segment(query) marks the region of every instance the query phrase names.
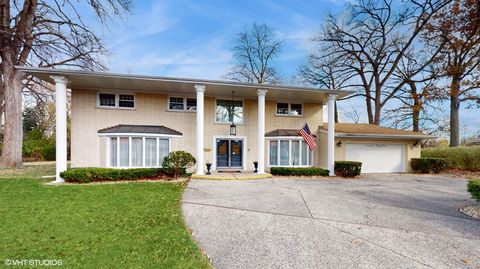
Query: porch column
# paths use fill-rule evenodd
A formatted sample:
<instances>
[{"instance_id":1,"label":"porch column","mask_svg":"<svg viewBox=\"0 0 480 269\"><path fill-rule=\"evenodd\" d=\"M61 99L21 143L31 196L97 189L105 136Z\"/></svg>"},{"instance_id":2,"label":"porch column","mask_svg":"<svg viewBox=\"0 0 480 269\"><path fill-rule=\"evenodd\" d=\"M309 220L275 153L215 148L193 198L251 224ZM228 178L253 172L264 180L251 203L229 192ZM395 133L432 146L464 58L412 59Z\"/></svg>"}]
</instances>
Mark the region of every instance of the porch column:
<instances>
[{"instance_id":1,"label":"porch column","mask_svg":"<svg viewBox=\"0 0 480 269\"><path fill-rule=\"evenodd\" d=\"M327 167L330 172L329 173L330 176L334 176L334 163L335 157L334 159L335 143L335 104L336 94L329 94L328 97L328 128L327 151Z\"/></svg>"},{"instance_id":2,"label":"porch column","mask_svg":"<svg viewBox=\"0 0 480 269\"><path fill-rule=\"evenodd\" d=\"M201 84L194 85L196 92L196 100L197 104L196 111L196 167L195 171L196 175L203 175L204 173L203 167L204 163L204 94L206 86Z\"/></svg>"},{"instance_id":3,"label":"porch column","mask_svg":"<svg viewBox=\"0 0 480 269\"><path fill-rule=\"evenodd\" d=\"M60 177L60 172L66 171L67 167L67 95L67 87L68 79L64 76L51 76L55 83L55 87L56 95L55 93L56 117L56 182L63 183L64 179Z\"/></svg>"},{"instance_id":4,"label":"porch column","mask_svg":"<svg viewBox=\"0 0 480 269\"><path fill-rule=\"evenodd\" d=\"M259 89L257 90L258 100L258 139L258 148L257 146L258 154L258 173L260 174L264 174L265 172L265 166L264 162L265 158L265 106L265 96L267 92L267 90Z\"/></svg>"}]
</instances>

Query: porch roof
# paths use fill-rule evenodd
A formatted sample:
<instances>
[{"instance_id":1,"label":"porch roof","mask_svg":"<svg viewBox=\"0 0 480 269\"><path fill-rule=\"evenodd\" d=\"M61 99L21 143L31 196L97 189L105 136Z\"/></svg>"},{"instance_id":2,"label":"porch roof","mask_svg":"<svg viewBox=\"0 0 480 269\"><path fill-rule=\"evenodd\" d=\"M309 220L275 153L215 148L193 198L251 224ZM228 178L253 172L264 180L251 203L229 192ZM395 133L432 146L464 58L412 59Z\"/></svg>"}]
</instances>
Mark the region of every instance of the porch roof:
<instances>
[{"instance_id":1,"label":"porch roof","mask_svg":"<svg viewBox=\"0 0 480 269\"><path fill-rule=\"evenodd\" d=\"M150 125L116 125L114 126L98 130L98 134L157 134L177 136L181 136L182 133L173 129L164 126Z\"/></svg>"},{"instance_id":2,"label":"porch roof","mask_svg":"<svg viewBox=\"0 0 480 269\"><path fill-rule=\"evenodd\" d=\"M328 95L332 93L337 94L337 98L341 98L353 93L349 91L330 90L325 89L279 85L270 85L250 83L244 83L229 81L171 77L125 74L101 72L94 72L79 70L58 69L44 68L37 68L21 66L16 66L17 69L42 80L50 83L54 83L51 76L66 76L69 80L68 88L74 89L97 90L117 90L135 92L154 92L170 94L191 94L195 93L194 84L202 84L206 86L205 96L227 97L231 97L232 91L235 91L235 96L239 98L252 99L257 99L257 89L263 89L268 90L266 97L267 100L290 100L313 103L324 103Z\"/></svg>"}]
</instances>

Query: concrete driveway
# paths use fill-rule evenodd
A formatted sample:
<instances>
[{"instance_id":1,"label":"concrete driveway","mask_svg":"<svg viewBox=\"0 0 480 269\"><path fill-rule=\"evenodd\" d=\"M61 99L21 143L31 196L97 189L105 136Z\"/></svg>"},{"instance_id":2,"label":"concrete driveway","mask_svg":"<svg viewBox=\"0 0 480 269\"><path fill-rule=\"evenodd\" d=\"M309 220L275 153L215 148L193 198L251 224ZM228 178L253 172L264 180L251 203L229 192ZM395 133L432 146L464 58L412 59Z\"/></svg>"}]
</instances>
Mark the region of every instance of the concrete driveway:
<instances>
[{"instance_id":1,"label":"concrete driveway","mask_svg":"<svg viewBox=\"0 0 480 269\"><path fill-rule=\"evenodd\" d=\"M304 180L271 179L240 181L192 180L184 195L183 212L187 222L200 246L209 256L216 268L480 268L480 221L472 219L457 211L460 206L475 203L466 191L466 181L436 176L395 175L371 175L364 179Z\"/></svg>"}]
</instances>

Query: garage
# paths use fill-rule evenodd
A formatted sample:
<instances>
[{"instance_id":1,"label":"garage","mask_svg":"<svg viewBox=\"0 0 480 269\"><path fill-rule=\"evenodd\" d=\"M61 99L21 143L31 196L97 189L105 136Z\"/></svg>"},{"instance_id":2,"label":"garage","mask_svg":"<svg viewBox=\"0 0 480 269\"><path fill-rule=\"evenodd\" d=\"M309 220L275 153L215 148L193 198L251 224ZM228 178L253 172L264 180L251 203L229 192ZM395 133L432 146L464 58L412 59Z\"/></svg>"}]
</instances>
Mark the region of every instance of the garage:
<instances>
[{"instance_id":1,"label":"garage","mask_svg":"<svg viewBox=\"0 0 480 269\"><path fill-rule=\"evenodd\" d=\"M346 160L362 162L362 173L380 173L401 172L405 172L405 144L395 144L377 143L350 143L345 145L345 150Z\"/></svg>"},{"instance_id":2,"label":"garage","mask_svg":"<svg viewBox=\"0 0 480 269\"><path fill-rule=\"evenodd\" d=\"M435 138L433 136L411 131L384 127L372 124L344 123L335 123L335 148L334 157L335 161L357 161L362 162L362 166L361 173L409 173L413 172L411 165L411 158L419 158L421 154L421 142L426 139ZM327 138L328 126L325 124L319 128L319 133L320 145L327 145ZM320 167L326 167L327 154L326 150L319 153Z\"/></svg>"}]
</instances>

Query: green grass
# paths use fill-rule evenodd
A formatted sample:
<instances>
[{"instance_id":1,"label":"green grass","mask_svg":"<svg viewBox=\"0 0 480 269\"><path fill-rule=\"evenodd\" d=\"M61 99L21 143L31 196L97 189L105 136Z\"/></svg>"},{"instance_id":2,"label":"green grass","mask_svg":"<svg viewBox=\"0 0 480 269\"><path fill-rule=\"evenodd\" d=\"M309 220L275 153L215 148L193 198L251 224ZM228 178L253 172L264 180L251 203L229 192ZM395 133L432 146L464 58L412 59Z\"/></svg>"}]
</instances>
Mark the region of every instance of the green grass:
<instances>
[{"instance_id":1,"label":"green grass","mask_svg":"<svg viewBox=\"0 0 480 269\"><path fill-rule=\"evenodd\" d=\"M480 171L480 146L470 146L468 147L456 147L452 148L448 147L432 148L428 148L422 149L421 157L446 158L449 162L450 168L462 170L473 171Z\"/></svg>"},{"instance_id":2,"label":"green grass","mask_svg":"<svg viewBox=\"0 0 480 269\"><path fill-rule=\"evenodd\" d=\"M473 198L478 200L479 202L480 200L480 179L476 179L478 180L471 180L469 181L467 187L468 185L468 191L471 193L472 197Z\"/></svg>"},{"instance_id":3,"label":"green grass","mask_svg":"<svg viewBox=\"0 0 480 269\"><path fill-rule=\"evenodd\" d=\"M0 259L61 259L65 268L210 268L207 258L199 250L186 228L181 212L181 199L184 188L181 184L153 182L118 184L45 186L42 180L31 178L40 176L39 171L46 172L48 168L25 168L23 176L20 171L15 171L14 179L8 179L8 174L2 170L0 205L0 235L1 251Z\"/></svg>"}]
</instances>

